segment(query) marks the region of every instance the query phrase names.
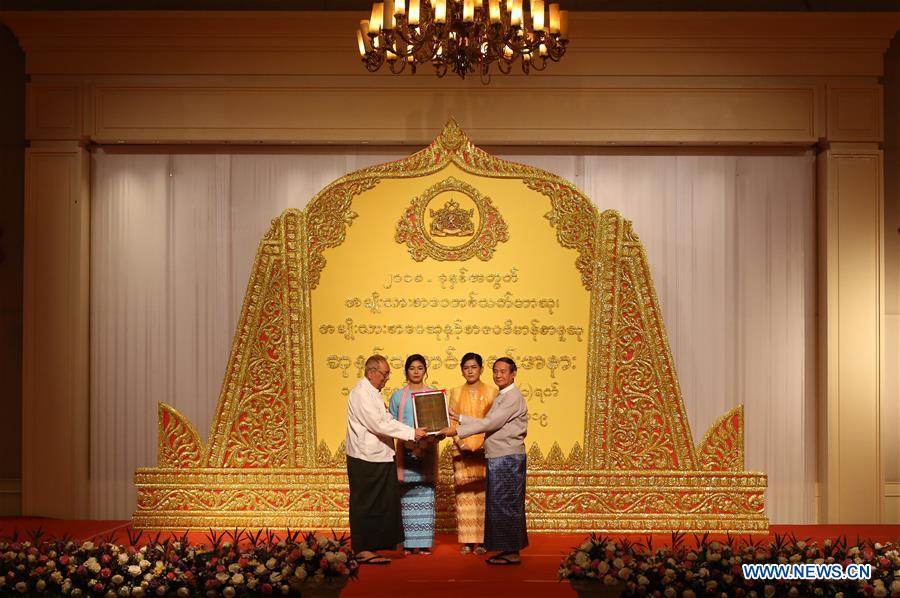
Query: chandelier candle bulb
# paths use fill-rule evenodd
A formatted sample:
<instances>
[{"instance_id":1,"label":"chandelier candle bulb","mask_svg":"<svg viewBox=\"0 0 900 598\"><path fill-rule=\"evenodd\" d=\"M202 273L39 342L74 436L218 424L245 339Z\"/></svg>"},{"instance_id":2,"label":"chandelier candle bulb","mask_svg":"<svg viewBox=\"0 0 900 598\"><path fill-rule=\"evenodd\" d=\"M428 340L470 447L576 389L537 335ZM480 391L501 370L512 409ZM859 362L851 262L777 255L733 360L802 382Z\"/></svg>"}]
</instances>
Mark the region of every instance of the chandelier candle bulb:
<instances>
[{"instance_id":1,"label":"chandelier candle bulb","mask_svg":"<svg viewBox=\"0 0 900 598\"><path fill-rule=\"evenodd\" d=\"M560 14L560 35L562 39L568 39L568 11L560 11L559 16Z\"/></svg>"},{"instance_id":2,"label":"chandelier candle bulb","mask_svg":"<svg viewBox=\"0 0 900 598\"><path fill-rule=\"evenodd\" d=\"M551 34L559 34L560 30L560 18L559 14L560 12L558 3L551 3L549 6L549 28Z\"/></svg>"},{"instance_id":3,"label":"chandelier candle bulb","mask_svg":"<svg viewBox=\"0 0 900 598\"><path fill-rule=\"evenodd\" d=\"M366 50L371 49L371 45L368 34L370 30L368 20L361 20L359 23L359 28L358 30L361 34L364 40Z\"/></svg>"},{"instance_id":4,"label":"chandelier candle bulb","mask_svg":"<svg viewBox=\"0 0 900 598\"><path fill-rule=\"evenodd\" d=\"M500 0L489 0L490 21L492 25L500 24L501 20L500 5Z\"/></svg>"},{"instance_id":5,"label":"chandelier candle bulb","mask_svg":"<svg viewBox=\"0 0 900 598\"><path fill-rule=\"evenodd\" d=\"M420 4L419 0L410 0L409 4L408 21L409 25L413 26L417 26L419 24L420 16Z\"/></svg>"},{"instance_id":6,"label":"chandelier candle bulb","mask_svg":"<svg viewBox=\"0 0 900 598\"><path fill-rule=\"evenodd\" d=\"M510 25L516 27L520 26L522 23L522 14L523 12L522 7L521 0L514 0L512 6L510 20Z\"/></svg>"},{"instance_id":7,"label":"chandelier candle bulb","mask_svg":"<svg viewBox=\"0 0 900 598\"><path fill-rule=\"evenodd\" d=\"M463 21L469 23L474 22L474 0L464 0L463 7Z\"/></svg>"},{"instance_id":8,"label":"chandelier candle bulb","mask_svg":"<svg viewBox=\"0 0 900 598\"><path fill-rule=\"evenodd\" d=\"M393 29L394 15L394 0L385 0L384 4L383 13L383 29L388 31Z\"/></svg>"},{"instance_id":9,"label":"chandelier candle bulb","mask_svg":"<svg viewBox=\"0 0 900 598\"><path fill-rule=\"evenodd\" d=\"M434 19L435 23L439 23L443 24L447 22L446 0L436 0L434 8L435 12L435 16Z\"/></svg>"},{"instance_id":10,"label":"chandelier candle bulb","mask_svg":"<svg viewBox=\"0 0 900 598\"><path fill-rule=\"evenodd\" d=\"M545 29L544 0L532 0L532 13L533 31L538 32L543 32Z\"/></svg>"},{"instance_id":11,"label":"chandelier candle bulb","mask_svg":"<svg viewBox=\"0 0 900 598\"><path fill-rule=\"evenodd\" d=\"M369 22L369 33L379 34L381 27L384 4L380 2L374 3L373 2L371 16Z\"/></svg>"},{"instance_id":12,"label":"chandelier candle bulb","mask_svg":"<svg viewBox=\"0 0 900 598\"><path fill-rule=\"evenodd\" d=\"M405 4L406 4L405 0L395 0L394 5L394 15L404 15L406 12Z\"/></svg>"},{"instance_id":13,"label":"chandelier candle bulb","mask_svg":"<svg viewBox=\"0 0 900 598\"><path fill-rule=\"evenodd\" d=\"M363 36L361 32L357 29L357 35L359 51L361 57L365 59L366 48Z\"/></svg>"}]
</instances>

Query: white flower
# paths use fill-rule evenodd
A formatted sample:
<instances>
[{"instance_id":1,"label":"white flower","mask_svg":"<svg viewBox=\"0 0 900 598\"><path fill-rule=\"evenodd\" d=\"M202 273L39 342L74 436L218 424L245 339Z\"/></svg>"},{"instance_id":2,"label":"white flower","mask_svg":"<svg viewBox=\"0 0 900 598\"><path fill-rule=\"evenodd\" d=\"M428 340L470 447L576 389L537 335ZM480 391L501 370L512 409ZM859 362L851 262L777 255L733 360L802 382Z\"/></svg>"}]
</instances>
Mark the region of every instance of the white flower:
<instances>
[{"instance_id":1,"label":"white flower","mask_svg":"<svg viewBox=\"0 0 900 598\"><path fill-rule=\"evenodd\" d=\"M264 565L261 564L256 567L255 571L256 575L261 575L265 573L266 569Z\"/></svg>"},{"instance_id":2,"label":"white flower","mask_svg":"<svg viewBox=\"0 0 900 598\"><path fill-rule=\"evenodd\" d=\"M338 552L337 555L337 560L341 563L346 563L348 558L345 552Z\"/></svg>"},{"instance_id":3,"label":"white flower","mask_svg":"<svg viewBox=\"0 0 900 598\"><path fill-rule=\"evenodd\" d=\"M274 573L270 576L269 581L273 584L275 584L282 580L283 576L279 573Z\"/></svg>"},{"instance_id":4,"label":"white flower","mask_svg":"<svg viewBox=\"0 0 900 598\"><path fill-rule=\"evenodd\" d=\"M294 576L302 580L306 578L307 576L307 572L304 566L298 566L294 572Z\"/></svg>"},{"instance_id":5,"label":"white flower","mask_svg":"<svg viewBox=\"0 0 900 598\"><path fill-rule=\"evenodd\" d=\"M185 587L180 587L177 592L177 596L180 598L188 598L190 594L190 591Z\"/></svg>"},{"instance_id":6,"label":"white flower","mask_svg":"<svg viewBox=\"0 0 900 598\"><path fill-rule=\"evenodd\" d=\"M707 554L707 559L712 562L716 562L721 560L722 556L720 552L711 552Z\"/></svg>"},{"instance_id":7,"label":"white flower","mask_svg":"<svg viewBox=\"0 0 900 598\"><path fill-rule=\"evenodd\" d=\"M649 579L643 575L639 575L637 579L638 584L642 586L645 586L649 584Z\"/></svg>"},{"instance_id":8,"label":"white flower","mask_svg":"<svg viewBox=\"0 0 900 598\"><path fill-rule=\"evenodd\" d=\"M25 593L27 590L27 586L25 582L20 581L14 586L15 590L21 593Z\"/></svg>"},{"instance_id":9,"label":"white flower","mask_svg":"<svg viewBox=\"0 0 900 598\"><path fill-rule=\"evenodd\" d=\"M59 571L55 571L50 575L50 579L56 584L61 584L63 577ZM2 587L5 582L5 577L0 577L0 587Z\"/></svg>"},{"instance_id":10,"label":"white flower","mask_svg":"<svg viewBox=\"0 0 900 598\"><path fill-rule=\"evenodd\" d=\"M323 548L328 544L329 540L328 538L324 536L320 536L318 539L318 547Z\"/></svg>"},{"instance_id":11,"label":"white flower","mask_svg":"<svg viewBox=\"0 0 900 598\"><path fill-rule=\"evenodd\" d=\"M124 578L121 574L116 574L112 576L111 581L114 585L120 585L124 582Z\"/></svg>"},{"instance_id":12,"label":"white flower","mask_svg":"<svg viewBox=\"0 0 900 598\"><path fill-rule=\"evenodd\" d=\"M891 583L890 589L892 593L896 592L900 593L900 580L896 580Z\"/></svg>"},{"instance_id":13,"label":"white flower","mask_svg":"<svg viewBox=\"0 0 900 598\"><path fill-rule=\"evenodd\" d=\"M277 562L275 558L273 557L269 559L268 559L265 564L267 569L271 570L273 570L277 567Z\"/></svg>"},{"instance_id":14,"label":"white flower","mask_svg":"<svg viewBox=\"0 0 900 598\"><path fill-rule=\"evenodd\" d=\"M698 573L699 577L703 578L708 577L709 573L708 569L701 567L698 571Z\"/></svg>"},{"instance_id":15,"label":"white flower","mask_svg":"<svg viewBox=\"0 0 900 598\"><path fill-rule=\"evenodd\" d=\"M575 564L583 568L589 564L589 558L587 554L583 552L577 552L575 556Z\"/></svg>"},{"instance_id":16,"label":"white flower","mask_svg":"<svg viewBox=\"0 0 900 598\"><path fill-rule=\"evenodd\" d=\"M130 588L127 586L123 586L119 588L118 592L118 596L122 597L126 597L130 595Z\"/></svg>"},{"instance_id":17,"label":"white flower","mask_svg":"<svg viewBox=\"0 0 900 598\"><path fill-rule=\"evenodd\" d=\"M614 559L612 564L615 568L620 569L624 567L624 562L620 557L619 559L618 557Z\"/></svg>"},{"instance_id":18,"label":"white flower","mask_svg":"<svg viewBox=\"0 0 900 598\"><path fill-rule=\"evenodd\" d=\"M231 563L228 567L228 571L231 573L235 573L240 572L241 568L240 564L236 563Z\"/></svg>"},{"instance_id":19,"label":"white flower","mask_svg":"<svg viewBox=\"0 0 900 598\"><path fill-rule=\"evenodd\" d=\"M235 595L235 590L232 586L228 586L224 588L222 593L225 598L233 598Z\"/></svg>"},{"instance_id":20,"label":"white flower","mask_svg":"<svg viewBox=\"0 0 900 598\"><path fill-rule=\"evenodd\" d=\"M606 550L613 552L615 551L617 547L615 543L613 542L608 542L606 545Z\"/></svg>"},{"instance_id":21,"label":"white flower","mask_svg":"<svg viewBox=\"0 0 900 598\"><path fill-rule=\"evenodd\" d=\"M627 580L630 576L632 572L631 568L625 567L624 567L620 569L618 574L619 578L623 580Z\"/></svg>"},{"instance_id":22,"label":"white flower","mask_svg":"<svg viewBox=\"0 0 900 598\"><path fill-rule=\"evenodd\" d=\"M120 565L124 565L128 563L129 559L129 555L128 554L123 552L118 555L118 561Z\"/></svg>"},{"instance_id":23,"label":"white flower","mask_svg":"<svg viewBox=\"0 0 900 598\"><path fill-rule=\"evenodd\" d=\"M87 541L82 544L81 549L85 551L89 551L94 549L94 546L92 542L88 541Z\"/></svg>"},{"instance_id":24,"label":"white flower","mask_svg":"<svg viewBox=\"0 0 900 598\"><path fill-rule=\"evenodd\" d=\"M227 580L228 582L229 577L228 573L224 572L220 572L215 575L215 576L218 581L224 584Z\"/></svg>"},{"instance_id":25,"label":"white flower","mask_svg":"<svg viewBox=\"0 0 900 598\"><path fill-rule=\"evenodd\" d=\"M136 577L140 575L141 573L141 567L137 565L130 565L127 570L128 574L132 576L132 577Z\"/></svg>"},{"instance_id":26,"label":"white flower","mask_svg":"<svg viewBox=\"0 0 900 598\"><path fill-rule=\"evenodd\" d=\"M150 565L151 564L148 560L144 559L140 560L139 565L141 569L147 569Z\"/></svg>"},{"instance_id":27,"label":"white flower","mask_svg":"<svg viewBox=\"0 0 900 598\"><path fill-rule=\"evenodd\" d=\"M39 592L43 592L46 588L46 583L43 579L39 579L36 583L36 588Z\"/></svg>"},{"instance_id":28,"label":"white flower","mask_svg":"<svg viewBox=\"0 0 900 598\"><path fill-rule=\"evenodd\" d=\"M244 580L244 576L239 573L235 573L231 578L231 582L235 585L239 585L243 584Z\"/></svg>"},{"instance_id":29,"label":"white flower","mask_svg":"<svg viewBox=\"0 0 900 598\"><path fill-rule=\"evenodd\" d=\"M581 550L586 552L590 551L593 547L593 543L589 540L585 542L578 548Z\"/></svg>"},{"instance_id":30,"label":"white flower","mask_svg":"<svg viewBox=\"0 0 900 598\"><path fill-rule=\"evenodd\" d=\"M806 547L806 543L803 541L798 541L796 544L797 548L802 549L803 549Z\"/></svg>"},{"instance_id":31,"label":"white flower","mask_svg":"<svg viewBox=\"0 0 900 598\"><path fill-rule=\"evenodd\" d=\"M145 594L144 589L141 587L135 587L132 591L131 593L133 597L138 598L143 598Z\"/></svg>"},{"instance_id":32,"label":"white flower","mask_svg":"<svg viewBox=\"0 0 900 598\"><path fill-rule=\"evenodd\" d=\"M301 553L304 558L304 559L308 560L312 559L315 554L315 553L312 549L306 548L301 551Z\"/></svg>"}]
</instances>

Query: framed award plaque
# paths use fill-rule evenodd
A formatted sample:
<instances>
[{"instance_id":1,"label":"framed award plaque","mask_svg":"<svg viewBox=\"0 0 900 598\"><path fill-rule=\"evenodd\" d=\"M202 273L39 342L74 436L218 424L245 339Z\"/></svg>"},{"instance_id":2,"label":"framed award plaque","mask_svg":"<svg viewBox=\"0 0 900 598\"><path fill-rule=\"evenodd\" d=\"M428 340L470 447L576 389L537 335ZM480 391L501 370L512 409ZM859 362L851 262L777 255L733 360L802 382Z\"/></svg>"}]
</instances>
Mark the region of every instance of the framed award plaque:
<instances>
[{"instance_id":1,"label":"framed award plaque","mask_svg":"<svg viewBox=\"0 0 900 598\"><path fill-rule=\"evenodd\" d=\"M450 426L445 390L431 390L411 393L414 411L415 427L420 428L425 428L428 434L437 434L444 428Z\"/></svg>"}]
</instances>

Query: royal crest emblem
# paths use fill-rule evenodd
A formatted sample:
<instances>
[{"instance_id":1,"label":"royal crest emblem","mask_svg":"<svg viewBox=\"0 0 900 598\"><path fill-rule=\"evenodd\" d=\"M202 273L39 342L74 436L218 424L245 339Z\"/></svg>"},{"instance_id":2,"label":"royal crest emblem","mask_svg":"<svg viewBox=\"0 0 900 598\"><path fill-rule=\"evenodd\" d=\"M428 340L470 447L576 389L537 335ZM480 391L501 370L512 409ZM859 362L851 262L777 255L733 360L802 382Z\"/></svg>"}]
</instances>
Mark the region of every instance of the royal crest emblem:
<instances>
[{"instance_id":1,"label":"royal crest emblem","mask_svg":"<svg viewBox=\"0 0 900 598\"><path fill-rule=\"evenodd\" d=\"M484 196L472 185L451 176L429 188L420 196L414 198L398 222L395 233L395 240L408 246L411 257L418 262L430 257L440 261L464 261L474 257L486 261L490 259L498 243L508 241L508 229L506 223L489 198Z\"/></svg>"},{"instance_id":2,"label":"royal crest emblem","mask_svg":"<svg viewBox=\"0 0 900 598\"><path fill-rule=\"evenodd\" d=\"M443 237L458 237L471 236L474 232L475 228L472 220L475 211L474 207L468 210L463 209L457 201L451 198L438 210L430 210L430 215L432 219L430 229L432 236Z\"/></svg>"}]
</instances>

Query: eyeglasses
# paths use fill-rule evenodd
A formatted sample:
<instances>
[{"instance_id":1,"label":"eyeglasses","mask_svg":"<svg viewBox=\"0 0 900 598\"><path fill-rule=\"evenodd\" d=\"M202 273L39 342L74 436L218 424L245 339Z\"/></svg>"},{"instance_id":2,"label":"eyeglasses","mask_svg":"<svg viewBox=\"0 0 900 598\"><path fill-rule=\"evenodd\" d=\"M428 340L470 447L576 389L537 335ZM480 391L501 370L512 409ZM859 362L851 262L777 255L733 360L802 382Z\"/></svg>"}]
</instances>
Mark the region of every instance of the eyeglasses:
<instances>
[{"instance_id":1,"label":"eyeglasses","mask_svg":"<svg viewBox=\"0 0 900 598\"><path fill-rule=\"evenodd\" d=\"M384 371L383 371L380 369L376 369L376 370L382 377L387 378L390 376L390 370Z\"/></svg>"}]
</instances>

